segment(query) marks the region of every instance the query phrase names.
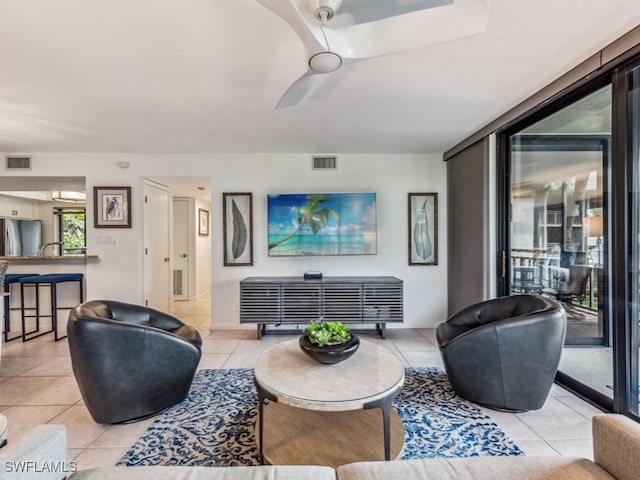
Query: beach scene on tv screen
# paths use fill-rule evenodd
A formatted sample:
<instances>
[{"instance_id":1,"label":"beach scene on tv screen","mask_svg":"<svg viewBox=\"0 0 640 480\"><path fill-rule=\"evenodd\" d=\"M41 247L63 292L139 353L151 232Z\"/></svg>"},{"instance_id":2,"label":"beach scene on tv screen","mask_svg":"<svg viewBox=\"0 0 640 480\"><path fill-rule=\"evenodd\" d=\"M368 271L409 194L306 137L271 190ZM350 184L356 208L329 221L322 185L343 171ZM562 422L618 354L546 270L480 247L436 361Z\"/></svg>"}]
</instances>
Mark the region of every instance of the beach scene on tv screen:
<instances>
[{"instance_id":1,"label":"beach scene on tv screen","mask_svg":"<svg viewBox=\"0 0 640 480\"><path fill-rule=\"evenodd\" d=\"M376 193L326 193L324 194L268 194L268 256L356 255L377 254Z\"/></svg>"}]
</instances>

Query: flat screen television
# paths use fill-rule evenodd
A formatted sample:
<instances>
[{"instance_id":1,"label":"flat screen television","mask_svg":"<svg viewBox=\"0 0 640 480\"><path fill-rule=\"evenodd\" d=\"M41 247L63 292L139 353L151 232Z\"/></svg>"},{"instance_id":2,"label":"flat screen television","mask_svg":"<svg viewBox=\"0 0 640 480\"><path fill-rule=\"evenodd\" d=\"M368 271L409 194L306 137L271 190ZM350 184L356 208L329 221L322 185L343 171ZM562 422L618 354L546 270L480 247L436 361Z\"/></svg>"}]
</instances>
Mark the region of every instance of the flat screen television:
<instances>
[{"instance_id":1,"label":"flat screen television","mask_svg":"<svg viewBox=\"0 0 640 480\"><path fill-rule=\"evenodd\" d=\"M308 193L306 194L268 194L268 256L360 255L373 255L377 253L377 230L376 193Z\"/></svg>"}]
</instances>

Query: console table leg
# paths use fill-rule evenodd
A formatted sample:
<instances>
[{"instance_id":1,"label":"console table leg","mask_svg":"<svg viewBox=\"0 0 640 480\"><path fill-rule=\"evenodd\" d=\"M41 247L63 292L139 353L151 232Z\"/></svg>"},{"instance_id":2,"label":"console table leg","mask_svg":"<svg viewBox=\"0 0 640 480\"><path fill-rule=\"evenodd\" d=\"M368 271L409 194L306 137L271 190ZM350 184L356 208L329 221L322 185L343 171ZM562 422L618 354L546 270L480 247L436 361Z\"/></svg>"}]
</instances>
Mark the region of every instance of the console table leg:
<instances>
[{"instance_id":1,"label":"console table leg","mask_svg":"<svg viewBox=\"0 0 640 480\"><path fill-rule=\"evenodd\" d=\"M381 338L385 339L386 337L386 323L383 322L379 324L380 326L379 330Z\"/></svg>"}]
</instances>

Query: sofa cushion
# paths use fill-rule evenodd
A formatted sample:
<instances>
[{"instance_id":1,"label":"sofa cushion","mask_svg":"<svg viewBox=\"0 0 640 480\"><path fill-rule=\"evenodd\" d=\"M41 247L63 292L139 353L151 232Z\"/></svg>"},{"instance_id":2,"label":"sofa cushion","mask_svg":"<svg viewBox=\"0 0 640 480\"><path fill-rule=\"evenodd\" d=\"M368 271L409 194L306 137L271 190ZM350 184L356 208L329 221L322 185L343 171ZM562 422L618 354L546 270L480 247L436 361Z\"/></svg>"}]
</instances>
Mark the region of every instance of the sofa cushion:
<instances>
[{"instance_id":1,"label":"sofa cushion","mask_svg":"<svg viewBox=\"0 0 640 480\"><path fill-rule=\"evenodd\" d=\"M334 468L318 466L268 466L246 467L207 467L151 466L149 467L106 467L79 471L70 476L69 480L168 480L336 480Z\"/></svg>"},{"instance_id":2,"label":"sofa cushion","mask_svg":"<svg viewBox=\"0 0 640 480\"><path fill-rule=\"evenodd\" d=\"M358 462L339 467L337 471L338 480L425 480L495 480L520 479L535 480L586 480L593 479L610 480L615 479L594 463L584 458L554 457L475 457L467 458L412 460L385 462Z\"/></svg>"},{"instance_id":3,"label":"sofa cushion","mask_svg":"<svg viewBox=\"0 0 640 480\"><path fill-rule=\"evenodd\" d=\"M618 480L632 480L637 479L640 471L640 431L636 422L622 415L603 414L594 416L592 421L594 444L594 460Z\"/></svg>"}]
</instances>

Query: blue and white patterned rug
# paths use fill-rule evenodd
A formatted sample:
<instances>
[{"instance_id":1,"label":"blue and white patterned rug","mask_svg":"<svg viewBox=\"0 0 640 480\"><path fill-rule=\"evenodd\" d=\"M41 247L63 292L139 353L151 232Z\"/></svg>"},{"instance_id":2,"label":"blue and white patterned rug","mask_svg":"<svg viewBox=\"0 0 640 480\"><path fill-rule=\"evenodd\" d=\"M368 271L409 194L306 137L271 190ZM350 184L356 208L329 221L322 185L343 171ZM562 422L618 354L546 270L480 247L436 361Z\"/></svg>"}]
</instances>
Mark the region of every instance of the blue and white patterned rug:
<instances>
[{"instance_id":1,"label":"blue and white patterned rug","mask_svg":"<svg viewBox=\"0 0 640 480\"><path fill-rule=\"evenodd\" d=\"M189 394L185 401L163 412L117 464L121 466L157 465L171 465L234 466L259 464L254 434L257 411L257 393L254 386L252 369L228 369L224 370L201 370L195 377ZM407 368L403 390L393 403L406 429L403 459L415 458L523 455L519 447L479 408L455 395L445 373L436 368Z\"/></svg>"}]
</instances>

